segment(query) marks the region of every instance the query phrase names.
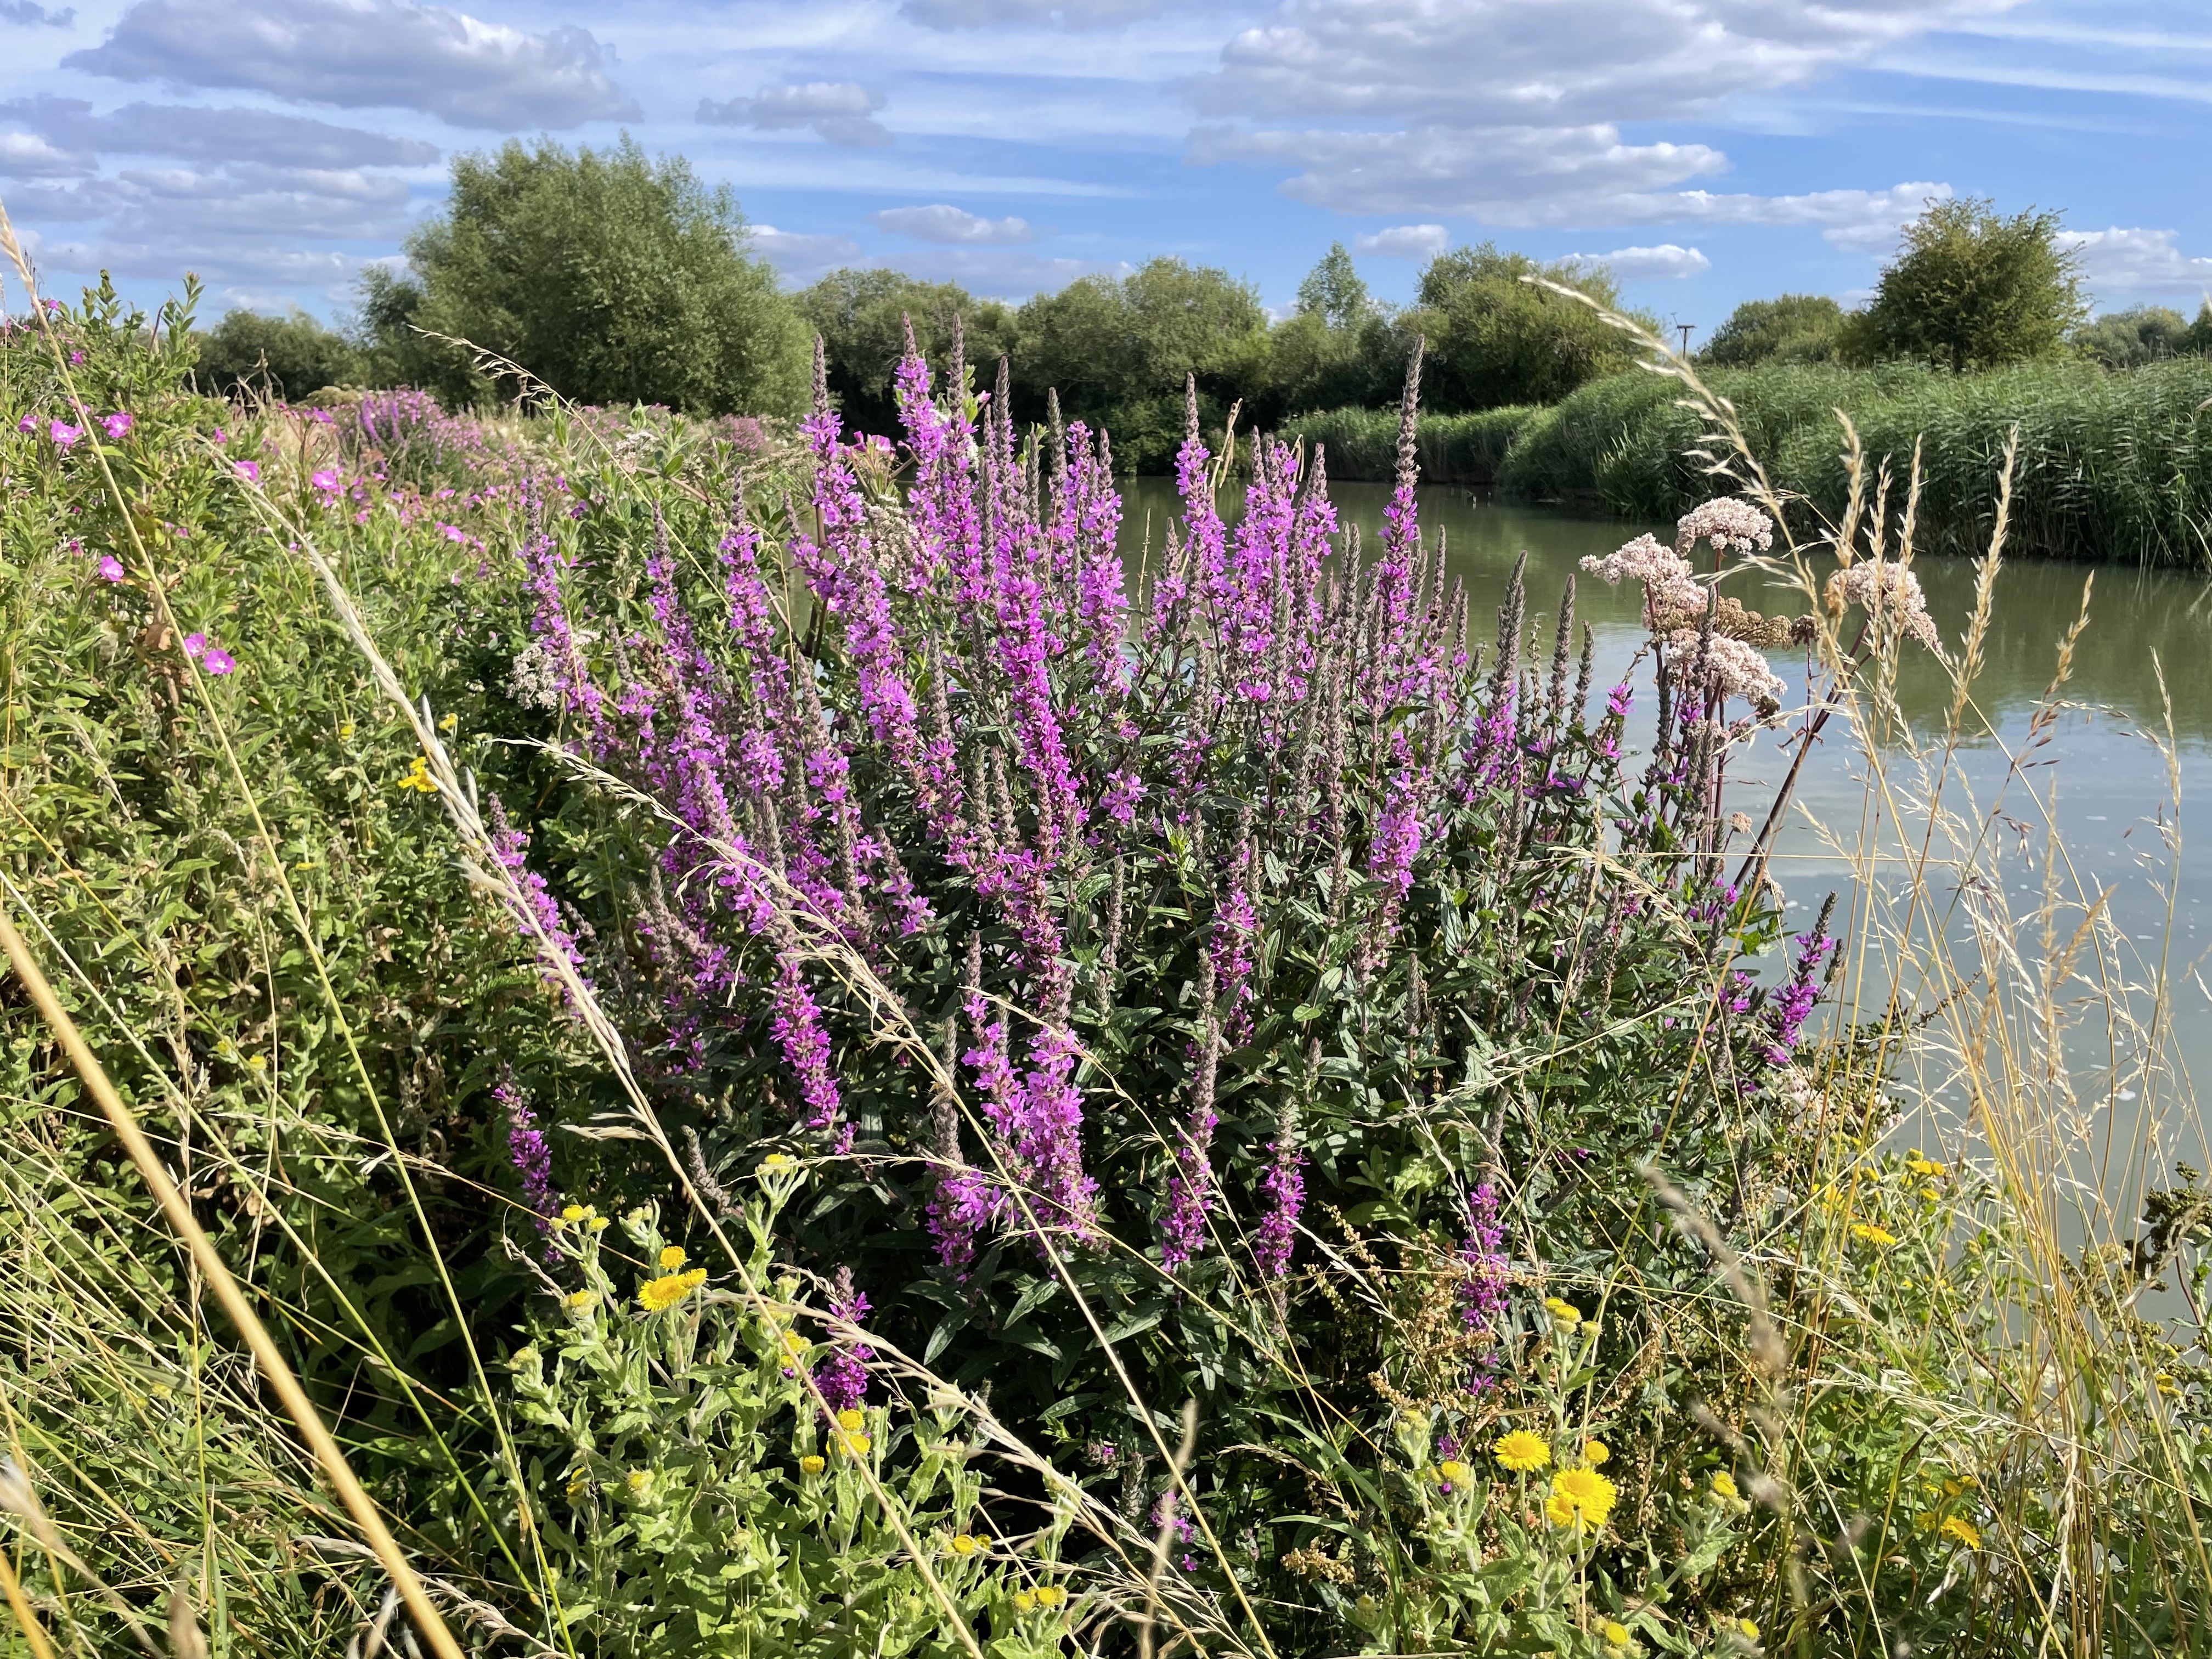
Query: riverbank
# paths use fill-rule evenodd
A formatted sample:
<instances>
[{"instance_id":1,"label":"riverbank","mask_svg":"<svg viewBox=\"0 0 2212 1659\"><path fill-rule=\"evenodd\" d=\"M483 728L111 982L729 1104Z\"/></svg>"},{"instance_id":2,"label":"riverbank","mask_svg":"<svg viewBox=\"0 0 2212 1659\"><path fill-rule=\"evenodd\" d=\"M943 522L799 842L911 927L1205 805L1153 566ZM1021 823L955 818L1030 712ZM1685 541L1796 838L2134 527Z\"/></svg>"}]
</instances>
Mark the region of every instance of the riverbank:
<instances>
[{"instance_id":1,"label":"riverbank","mask_svg":"<svg viewBox=\"0 0 2212 1659\"><path fill-rule=\"evenodd\" d=\"M1871 465L1888 465L1901 496L1919 444L1923 479L1917 540L1924 551L1975 554L1987 545L2001 454L2014 427L2021 433L2008 543L2013 555L2187 569L2212 566L2212 362L2191 357L2118 374L2088 363L2039 364L1964 377L1903 365L1858 370L1802 365L1710 373L1709 383L1731 403L1777 487L1804 499L1806 524L1840 514L1849 492L1838 410L1856 426ZM1424 418L1419 430L1424 477L1530 501L1565 505L1629 519L1668 520L1733 487L1709 477L1694 455L1705 431L1673 380L1641 372L1593 381L1556 404ZM1386 480L1395 461L1395 410L1334 410L1288 422L1285 434L1326 445L1332 478Z\"/></svg>"}]
</instances>

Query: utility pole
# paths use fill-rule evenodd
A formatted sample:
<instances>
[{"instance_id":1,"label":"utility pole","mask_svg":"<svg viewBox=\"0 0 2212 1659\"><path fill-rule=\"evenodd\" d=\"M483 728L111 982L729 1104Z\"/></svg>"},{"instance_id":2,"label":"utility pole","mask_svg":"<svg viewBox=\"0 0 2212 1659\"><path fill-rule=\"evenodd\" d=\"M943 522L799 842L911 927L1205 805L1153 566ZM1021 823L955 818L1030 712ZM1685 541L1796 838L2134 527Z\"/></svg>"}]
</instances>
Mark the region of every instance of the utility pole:
<instances>
[{"instance_id":1,"label":"utility pole","mask_svg":"<svg viewBox=\"0 0 2212 1659\"><path fill-rule=\"evenodd\" d=\"M1680 355L1686 358L1688 352L1688 337L1697 325L1677 322L1675 325L1681 334L1681 347Z\"/></svg>"}]
</instances>

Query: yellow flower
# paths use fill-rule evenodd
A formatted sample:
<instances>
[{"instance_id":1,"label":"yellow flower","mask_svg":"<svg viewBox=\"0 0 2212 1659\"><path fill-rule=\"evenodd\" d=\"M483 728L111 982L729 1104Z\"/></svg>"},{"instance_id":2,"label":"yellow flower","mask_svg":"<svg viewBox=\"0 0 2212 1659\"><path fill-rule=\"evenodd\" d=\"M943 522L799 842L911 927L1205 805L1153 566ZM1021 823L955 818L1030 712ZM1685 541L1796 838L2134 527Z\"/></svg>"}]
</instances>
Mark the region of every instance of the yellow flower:
<instances>
[{"instance_id":1,"label":"yellow flower","mask_svg":"<svg viewBox=\"0 0 2212 1659\"><path fill-rule=\"evenodd\" d=\"M583 1206L573 1203L563 1207L558 1218L564 1222L572 1223L581 1221L590 1212Z\"/></svg>"},{"instance_id":2,"label":"yellow flower","mask_svg":"<svg viewBox=\"0 0 2212 1659\"><path fill-rule=\"evenodd\" d=\"M951 1547L956 1554L964 1557L974 1556L981 1547L974 1536L964 1533L957 1535L951 1540Z\"/></svg>"},{"instance_id":3,"label":"yellow flower","mask_svg":"<svg viewBox=\"0 0 2212 1659\"><path fill-rule=\"evenodd\" d=\"M781 1345L786 1358L796 1363L804 1363L811 1350L811 1344L793 1332L786 1331L781 1334Z\"/></svg>"},{"instance_id":4,"label":"yellow flower","mask_svg":"<svg viewBox=\"0 0 2212 1659\"><path fill-rule=\"evenodd\" d=\"M456 728L458 722L457 713L450 712L440 720L439 725L441 731L450 732Z\"/></svg>"},{"instance_id":5,"label":"yellow flower","mask_svg":"<svg viewBox=\"0 0 2212 1659\"><path fill-rule=\"evenodd\" d=\"M1711 1489L1714 1493L1724 1499L1734 1502L1740 1500L1740 1492L1731 1474L1726 1471L1723 1471L1712 1476Z\"/></svg>"},{"instance_id":6,"label":"yellow flower","mask_svg":"<svg viewBox=\"0 0 2212 1659\"><path fill-rule=\"evenodd\" d=\"M353 737L356 728L353 722L348 721L341 724L337 730L337 734L341 739L349 739Z\"/></svg>"},{"instance_id":7,"label":"yellow flower","mask_svg":"<svg viewBox=\"0 0 2212 1659\"><path fill-rule=\"evenodd\" d=\"M1513 1431L1501 1437L1493 1445L1493 1454L1507 1469L1518 1473L1528 1473L1544 1468L1550 1461L1550 1447L1541 1437L1526 1431Z\"/></svg>"},{"instance_id":8,"label":"yellow flower","mask_svg":"<svg viewBox=\"0 0 2212 1659\"><path fill-rule=\"evenodd\" d=\"M865 1427L866 1419L863 1413L858 1409L848 1408L838 1412L836 1419L840 1428L848 1432L857 1432Z\"/></svg>"},{"instance_id":9,"label":"yellow flower","mask_svg":"<svg viewBox=\"0 0 2212 1659\"><path fill-rule=\"evenodd\" d=\"M408 773L398 781L396 787L404 791L412 791L428 794L437 793L440 785L428 775L427 757L418 754Z\"/></svg>"},{"instance_id":10,"label":"yellow flower","mask_svg":"<svg viewBox=\"0 0 2212 1659\"><path fill-rule=\"evenodd\" d=\"M777 1152L768 1155L758 1167L757 1174L775 1174L795 1167L795 1160L785 1153Z\"/></svg>"},{"instance_id":11,"label":"yellow flower","mask_svg":"<svg viewBox=\"0 0 2212 1659\"><path fill-rule=\"evenodd\" d=\"M681 1246L669 1245L659 1252L659 1263L664 1272L672 1273L682 1268L688 1258L685 1251Z\"/></svg>"},{"instance_id":12,"label":"yellow flower","mask_svg":"<svg viewBox=\"0 0 2212 1659\"><path fill-rule=\"evenodd\" d=\"M1736 1631L1746 1640L1755 1643L1760 1639L1760 1628L1754 1621L1747 1617L1735 1621Z\"/></svg>"},{"instance_id":13,"label":"yellow flower","mask_svg":"<svg viewBox=\"0 0 2212 1659\"><path fill-rule=\"evenodd\" d=\"M1920 1196L1924 1200L1930 1201L1940 1201L1941 1193L1932 1186L1920 1188Z\"/></svg>"},{"instance_id":14,"label":"yellow flower","mask_svg":"<svg viewBox=\"0 0 2212 1659\"><path fill-rule=\"evenodd\" d=\"M1437 1467L1437 1474L1442 1480L1456 1485L1466 1481L1470 1478L1472 1472L1468 1465L1455 1460L1447 1460Z\"/></svg>"},{"instance_id":15,"label":"yellow flower","mask_svg":"<svg viewBox=\"0 0 2212 1659\"><path fill-rule=\"evenodd\" d=\"M840 1449L856 1458L865 1455L870 1450L872 1443L870 1436L862 1432L841 1433L837 1437Z\"/></svg>"},{"instance_id":16,"label":"yellow flower","mask_svg":"<svg viewBox=\"0 0 2212 1659\"><path fill-rule=\"evenodd\" d=\"M1981 1547L1981 1537L1978 1528L1961 1517L1954 1516L1945 1518L1939 1529L1939 1535L1954 1540L1972 1551L1978 1551Z\"/></svg>"},{"instance_id":17,"label":"yellow flower","mask_svg":"<svg viewBox=\"0 0 2212 1659\"><path fill-rule=\"evenodd\" d=\"M257 1053L248 1057L246 1063L250 1070L258 1073L266 1068L267 1061L265 1055Z\"/></svg>"},{"instance_id":18,"label":"yellow flower","mask_svg":"<svg viewBox=\"0 0 2212 1659\"><path fill-rule=\"evenodd\" d=\"M1886 1249L1893 1246L1899 1242L1895 1236L1879 1225L1859 1222L1850 1226L1851 1236L1880 1249Z\"/></svg>"},{"instance_id":19,"label":"yellow flower","mask_svg":"<svg viewBox=\"0 0 2212 1659\"><path fill-rule=\"evenodd\" d=\"M1025 1590L1017 1593L1013 1599L1017 1611L1025 1613L1032 1610L1036 1604L1036 1597L1030 1592Z\"/></svg>"},{"instance_id":20,"label":"yellow flower","mask_svg":"<svg viewBox=\"0 0 2212 1659\"><path fill-rule=\"evenodd\" d=\"M1943 1165L1928 1159L1917 1151L1907 1161L1906 1168L1915 1176L1925 1178L1942 1176L1946 1172Z\"/></svg>"},{"instance_id":21,"label":"yellow flower","mask_svg":"<svg viewBox=\"0 0 2212 1659\"><path fill-rule=\"evenodd\" d=\"M1036 1601L1040 1607L1049 1608L1061 1605L1066 1601L1066 1592L1064 1587L1057 1584L1048 1584L1039 1587L1035 1593Z\"/></svg>"},{"instance_id":22,"label":"yellow flower","mask_svg":"<svg viewBox=\"0 0 2212 1659\"><path fill-rule=\"evenodd\" d=\"M672 1306L705 1282L707 1276L705 1269L694 1269L689 1272L659 1278L643 1285L639 1291L639 1301L647 1312L657 1313Z\"/></svg>"},{"instance_id":23,"label":"yellow flower","mask_svg":"<svg viewBox=\"0 0 2212 1659\"><path fill-rule=\"evenodd\" d=\"M597 1293L590 1291L580 1291L570 1295L565 1298L565 1305L572 1311L580 1313L587 1311L597 1304L599 1298Z\"/></svg>"},{"instance_id":24,"label":"yellow flower","mask_svg":"<svg viewBox=\"0 0 2212 1659\"><path fill-rule=\"evenodd\" d=\"M800 1466L803 1471L809 1474L820 1474L826 1467L826 1461L822 1455L810 1455L800 1458Z\"/></svg>"},{"instance_id":25,"label":"yellow flower","mask_svg":"<svg viewBox=\"0 0 2212 1659\"><path fill-rule=\"evenodd\" d=\"M1579 1517L1572 1504L1556 1494L1546 1498L1544 1513L1548 1522L1556 1528L1578 1528Z\"/></svg>"},{"instance_id":26,"label":"yellow flower","mask_svg":"<svg viewBox=\"0 0 2212 1659\"><path fill-rule=\"evenodd\" d=\"M607 1218L593 1216L584 1224L586 1231L595 1234L604 1231L610 1224Z\"/></svg>"},{"instance_id":27,"label":"yellow flower","mask_svg":"<svg viewBox=\"0 0 2212 1659\"><path fill-rule=\"evenodd\" d=\"M1562 1470L1553 1479L1552 1495L1570 1505L1592 1529L1603 1527L1617 1501L1617 1489L1612 1481L1591 1468Z\"/></svg>"},{"instance_id":28,"label":"yellow flower","mask_svg":"<svg viewBox=\"0 0 2212 1659\"><path fill-rule=\"evenodd\" d=\"M1610 1459L1610 1449L1601 1440L1593 1439L1584 1443L1583 1449L1583 1459L1587 1465L1594 1468L1602 1465Z\"/></svg>"},{"instance_id":29,"label":"yellow flower","mask_svg":"<svg viewBox=\"0 0 2212 1659\"><path fill-rule=\"evenodd\" d=\"M1631 1638L1630 1633L1626 1627L1616 1621L1607 1620L1601 1623L1600 1629L1601 1638L1609 1646L1626 1649Z\"/></svg>"},{"instance_id":30,"label":"yellow flower","mask_svg":"<svg viewBox=\"0 0 2212 1659\"><path fill-rule=\"evenodd\" d=\"M1581 1322L1583 1316L1579 1309L1561 1298L1554 1297L1545 1299L1544 1306L1561 1325L1571 1328Z\"/></svg>"},{"instance_id":31,"label":"yellow flower","mask_svg":"<svg viewBox=\"0 0 2212 1659\"><path fill-rule=\"evenodd\" d=\"M653 1481L653 1472L648 1469L633 1469L627 1474L627 1484L629 1491L634 1497L641 1498L647 1493Z\"/></svg>"}]
</instances>

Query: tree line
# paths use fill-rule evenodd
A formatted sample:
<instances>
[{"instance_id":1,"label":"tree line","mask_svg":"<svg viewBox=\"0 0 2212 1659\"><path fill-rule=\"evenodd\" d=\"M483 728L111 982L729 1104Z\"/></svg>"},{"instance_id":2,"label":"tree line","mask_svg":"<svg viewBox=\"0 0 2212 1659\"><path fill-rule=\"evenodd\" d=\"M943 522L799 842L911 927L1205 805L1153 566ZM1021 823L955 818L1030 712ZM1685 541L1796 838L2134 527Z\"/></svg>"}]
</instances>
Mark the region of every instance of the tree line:
<instances>
[{"instance_id":1,"label":"tree line","mask_svg":"<svg viewBox=\"0 0 2212 1659\"><path fill-rule=\"evenodd\" d=\"M1423 270L1410 305L1376 301L1340 242L1304 278L1288 315L1271 319L1253 284L1218 268L1157 257L1126 276L1090 276L1015 305L878 267L842 268L794 294L753 251L733 193L703 183L680 155L653 158L628 137L606 150L518 143L456 158L446 208L408 238L405 273L372 267L345 327L234 310L202 341L200 377L210 387L253 384L295 400L328 384L413 384L457 404L512 397L536 382L585 404L661 404L693 413L794 414L808 398L811 342L822 338L830 388L849 422L880 432L894 424L891 377L908 323L933 362L948 362L957 323L977 379L987 384L1006 358L1016 416L1041 420L1052 388L1064 416L1108 428L1123 468L1159 469L1181 438L1186 376L1195 379L1206 416L1271 427L1304 411L1380 406L1395 399L1413 340L1425 340L1424 405L1439 415L1552 402L1634 362L1633 345L1592 307L1625 310L1614 277L1601 266L1537 259L1486 243L1439 252ZM2001 214L1988 200L1934 201L1911 226L1865 308L1848 312L1827 296L1790 295L1741 304L1697 354L1710 363L1926 362L1960 374L2040 358L2086 356L2116 368L2212 349L2212 301L2192 323L2161 307L2095 318L2055 213Z\"/></svg>"}]
</instances>

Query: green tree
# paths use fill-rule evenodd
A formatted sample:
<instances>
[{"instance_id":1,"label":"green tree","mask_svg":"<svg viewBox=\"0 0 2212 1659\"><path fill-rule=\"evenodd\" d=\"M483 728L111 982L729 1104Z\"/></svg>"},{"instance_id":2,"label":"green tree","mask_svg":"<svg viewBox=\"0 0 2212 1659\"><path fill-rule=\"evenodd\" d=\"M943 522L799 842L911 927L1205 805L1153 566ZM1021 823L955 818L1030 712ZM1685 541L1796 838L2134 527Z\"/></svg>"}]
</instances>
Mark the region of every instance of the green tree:
<instances>
[{"instance_id":1,"label":"green tree","mask_svg":"<svg viewBox=\"0 0 2212 1659\"><path fill-rule=\"evenodd\" d=\"M1422 272L1416 311L1402 320L1401 332L1417 331L1426 337L1429 355L1423 374L1423 405L1437 413L1463 412L1516 404L1554 402L1588 380L1632 367L1636 355L1626 337L1606 324L1590 307L1527 281L1537 277L1574 289L1609 310L1622 309L1618 287L1608 270L1567 262L1545 264L1486 243L1440 253Z\"/></svg>"},{"instance_id":2,"label":"green tree","mask_svg":"<svg viewBox=\"0 0 2212 1659\"><path fill-rule=\"evenodd\" d=\"M2197 355L2212 356L2212 296L2209 296L2201 302L2197 316L2191 325L2182 349L2186 352Z\"/></svg>"},{"instance_id":3,"label":"green tree","mask_svg":"<svg viewBox=\"0 0 2212 1659\"><path fill-rule=\"evenodd\" d=\"M887 435L898 430L893 381L909 320L917 344L940 376L949 358L956 319L962 328L966 360L987 380L1000 357L1011 355L1014 345L1013 311L1000 301L980 299L954 283L926 282L898 272L875 268L847 268L830 272L796 296L799 311L823 342L829 386L849 425Z\"/></svg>"},{"instance_id":4,"label":"green tree","mask_svg":"<svg viewBox=\"0 0 2212 1659\"><path fill-rule=\"evenodd\" d=\"M500 386L450 350L428 351L414 327L461 338L511 360L564 396L592 404L660 403L688 412L786 414L802 408L808 390L808 340L804 325L765 262L748 253L744 221L729 190L704 186L680 155L653 160L627 135L613 149L568 150L549 139L531 149L512 140L496 153L457 155L447 209L406 240L413 280L374 275L364 286L362 314L383 359L453 398L479 398Z\"/></svg>"},{"instance_id":5,"label":"green tree","mask_svg":"<svg viewBox=\"0 0 2212 1659\"><path fill-rule=\"evenodd\" d=\"M2191 352L2193 329L2179 311L2160 306L2142 306L2099 317L2075 331L2069 342L2076 350L2112 369L2129 369Z\"/></svg>"},{"instance_id":6,"label":"green tree","mask_svg":"<svg viewBox=\"0 0 2212 1659\"><path fill-rule=\"evenodd\" d=\"M1229 403L1264 389L1271 349L1267 319L1254 288L1218 269L1192 266L1178 258L1154 258L1126 278L1086 277L1024 303L1015 318L1021 379L1014 388L1016 412L1027 420L1042 417L1046 388L1055 388L1065 416L1106 425L1112 434L1118 464L1142 471L1165 465L1182 434L1185 375L1196 375L1208 423L1219 420Z\"/></svg>"},{"instance_id":7,"label":"green tree","mask_svg":"<svg viewBox=\"0 0 2212 1659\"><path fill-rule=\"evenodd\" d=\"M2078 252L2059 244L2060 216L2029 210L2006 218L1984 198L1930 202L1920 217L1905 228L1899 257L1882 271L1867 319L1868 343L1877 356L1903 356L1947 364L1954 373L2055 355L2087 313L2078 273Z\"/></svg>"},{"instance_id":8,"label":"green tree","mask_svg":"<svg viewBox=\"0 0 2212 1659\"><path fill-rule=\"evenodd\" d=\"M287 402L298 402L320 388L357 380L361 356L348 339L296 308L287 315L276 318L240 307L228 312L213 329L198 337L195 377L199 385L219 394L264 392Z\"/></svg>"},{"instance_id":9,"label":"green tree","mask_svg":"<svg viewBox=\"0 0 2212 1659\"><path fill-rule=\"evenodd\" d=\"M1402 349L1386 308L1374 302L1342 244L1338 242L1301 282L1294 311L1272 330L1268 383L1247 393L1247 408L1261 424L1273 425L1293 415L1340 408L1368 406L1392 400L1402 382Z\"/></svg>"},{"instance_id":10,"label":"green tree","mask_svg":"<svg viewBox=\"0 0 2212 1659\"><path fill-rule=\"evenodd\" d=\"M1772 299L1748 301L1740 304L1712 334L1698 355L1699 361L1723 367L1747 367L1767 362L1830 362L1838 360L1846 326L1845 314L1838 301L1825 295L1785 294Z\"/></svg>"},{"instance_id":11,"label":"green tree","mask_svg":"<svg viewBox=\"0 0 2212 1659\"><path fill-rule=\"evenodd\" d=\"M1302 281L1297 295L1296 314L1319 316L1334 328L1350 328L1364 319L1373 306L1368 290L1342 241L1337 241Z\"/></svg>"}]
</instances>

